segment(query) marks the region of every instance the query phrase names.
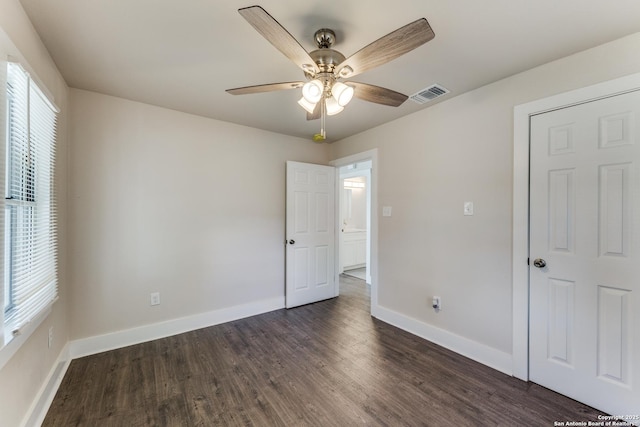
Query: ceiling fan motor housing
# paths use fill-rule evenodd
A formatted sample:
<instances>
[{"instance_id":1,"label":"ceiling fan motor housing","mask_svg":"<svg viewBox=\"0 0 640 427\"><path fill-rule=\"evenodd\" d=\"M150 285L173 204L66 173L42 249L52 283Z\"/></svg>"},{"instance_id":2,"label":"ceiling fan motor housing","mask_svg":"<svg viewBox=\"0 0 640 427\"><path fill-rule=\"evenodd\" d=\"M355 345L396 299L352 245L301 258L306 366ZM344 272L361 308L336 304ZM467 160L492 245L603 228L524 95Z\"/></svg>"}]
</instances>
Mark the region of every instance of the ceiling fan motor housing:
<instances>
[{"instance_id":1,"label":"ceiling fan motor housing","mask_svg":"<svg viewBox=\"0 0 640 427\"><path fill-rule=\"evenodd\" d=\"M309 54L318 67L319 71L318 75L325 73L333 74L337 65L341 63L345 60L345 56L341 53L330 48L336 42L335 33L332 29L322 28L315 32L314 36L318 49L311 52Z\"/></svg>"},{"instance_id":2,"label":"ceiling fan motor housing","mask_svg":"<svg viewBox=\"0 0 640 427\"><path fill-rule=\"evenodd\" d=\"M345 60L345 56L341 53L335 50L328 48L321 48L313 51L309 53L311 57L318 66L320 73L334 73L336 66Z\"/></svg>"}]
</instances>

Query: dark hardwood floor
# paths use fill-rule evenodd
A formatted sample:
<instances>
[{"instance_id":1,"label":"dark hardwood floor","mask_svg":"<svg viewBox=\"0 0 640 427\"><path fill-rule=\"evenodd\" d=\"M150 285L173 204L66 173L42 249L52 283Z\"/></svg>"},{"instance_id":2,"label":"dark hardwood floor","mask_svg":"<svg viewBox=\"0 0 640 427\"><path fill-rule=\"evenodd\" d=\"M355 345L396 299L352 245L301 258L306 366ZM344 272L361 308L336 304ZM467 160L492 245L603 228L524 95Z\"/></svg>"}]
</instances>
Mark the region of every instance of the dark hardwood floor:
<instances>
[{"instance_id":1,"label":"dark hardwood floor","mask_svg":"<svg viewBox=\"0 0 640 427\"><path fill-rule=\"evenodd\" d=\"M78 359L72 361L43 424L47 426L347 426L355 425L424 426L553 426L554 421L597 421L598 411L536 385L515 379L370 317L366 286L362 280L342 276L340 298L288 310L282 310Z\"/></svg>"}]
</instances>

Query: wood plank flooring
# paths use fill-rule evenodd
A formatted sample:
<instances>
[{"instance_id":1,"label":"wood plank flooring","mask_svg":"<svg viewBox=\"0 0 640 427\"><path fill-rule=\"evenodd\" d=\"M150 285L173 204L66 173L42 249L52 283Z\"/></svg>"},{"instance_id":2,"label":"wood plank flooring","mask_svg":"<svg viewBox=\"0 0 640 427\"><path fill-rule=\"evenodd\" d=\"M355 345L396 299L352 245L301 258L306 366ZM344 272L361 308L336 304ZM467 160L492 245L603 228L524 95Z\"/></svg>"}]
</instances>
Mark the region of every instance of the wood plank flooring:
<instances>
[{"instance_id":1,"label":"wood plank flooring","mask_svg":"<svg viewBox=\"0 0 640 427\"><path fill-rule=\"evenodd\" d=\"M596 421L600 412L534 384L515 379L370 317L369 298L363 280L342 276L340 298L288 310L282 310L133 346L73 360L44 421L43 426L341 426L361 425L382 426L553 426L554 421Z\"/></svg>"}]
</instances>

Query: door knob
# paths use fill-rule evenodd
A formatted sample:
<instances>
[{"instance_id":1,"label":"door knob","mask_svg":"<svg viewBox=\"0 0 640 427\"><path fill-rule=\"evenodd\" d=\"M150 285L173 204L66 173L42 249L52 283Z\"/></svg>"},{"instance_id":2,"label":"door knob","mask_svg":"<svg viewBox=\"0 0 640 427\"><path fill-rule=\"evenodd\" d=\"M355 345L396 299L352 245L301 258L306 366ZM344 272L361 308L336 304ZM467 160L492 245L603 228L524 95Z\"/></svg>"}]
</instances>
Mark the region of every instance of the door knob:
<instances>
[{"instance_id":1,"label":"door knob","mask_svg":"<svg viewBox=\"0 0 640 427\"><path fill-rule=\"evenodd\" d=\"M295 245L295 240L291 239L290 241L289 239L289 244L293 245L294 243Z\"/></svg>"},{"instance_id":2,"label":"door knob","mask_svg":"<svg viewBox=\"0 0 640 427\"><path fill-rule=\"evenodd\" d=\"M538 268L543 268L546 266L546 262L545 260L541 258L538 258L533 261L533 265Z\"/></svg>"}]
</instances>

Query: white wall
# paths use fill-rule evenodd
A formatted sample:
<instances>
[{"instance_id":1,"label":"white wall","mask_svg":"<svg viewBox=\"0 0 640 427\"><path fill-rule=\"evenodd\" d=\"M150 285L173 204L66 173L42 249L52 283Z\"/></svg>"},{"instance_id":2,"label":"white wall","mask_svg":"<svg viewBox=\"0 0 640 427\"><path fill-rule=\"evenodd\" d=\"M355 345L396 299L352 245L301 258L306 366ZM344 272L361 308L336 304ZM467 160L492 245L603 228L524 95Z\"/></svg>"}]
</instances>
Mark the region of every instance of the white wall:
<instances>
[{"instance_id":1,"label":"white wall","mask_svg":"<svg viewBox=\"0 0 640 427\"><path fill-rule=\"evenodd\" d=\"M512 352L511 319L511 273L513 137L513 109L515 105L640 71L640 33L542 66L461 95L414 114L332 144L332 158L338 158L378 147L379 159L379 274L378 298L380 306L398 313L410 324L414 322L435 327L484 345L508 356ZM436 314L430 307L430 297L434 295L442 296L443 310ZM475 216L463 216L464 201L474 201ZM393 217L381 217L382 205L393 207Z\"/></svg>"},{"instance_id":2,"label":"white wall","mask_svg":"<svg viewBox=\"0 0 640 427\"><path fill-rule=\"evenodd\" d=\"M235 125L72 88L70 92L70 208L70 244L72 295L70 313L72 339L80 339L255 302L279 298L284 299L285 161L290 160L327 164L329 149L327 145ZM150 292L161 292L161 305L152 307L148 304Z\"/></svg>"},{"instance_id":3,"label":"white wall","mask_svg":"<svg viewBox=\"0 0 640 427\"><path fill-rule=\"evenodd\" d=\"M7 55L17 58L40 84L46 88L61 111L58 124L56 187L58 202L59 224L59 300L54 304L52 312L24 343L0 371L0 426L18 426L27 421L31 406L36 403L38 396L47 382L49 375L55 370L56 362L68 340L68 335L66 309L68 301L68 293L66 269L66 169L67 147L66 143L67 97L67 87L23 10L18 0L0 0L0 66L4 66ZM52 348L48 348L48 329L54 327L54 340ZM0 100L4 104L4 96L0 96ZM21 337L8 345L14 345Z\"/></svg>"}]
</instances>

